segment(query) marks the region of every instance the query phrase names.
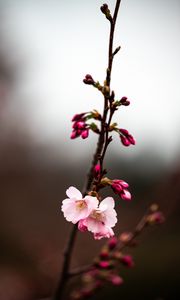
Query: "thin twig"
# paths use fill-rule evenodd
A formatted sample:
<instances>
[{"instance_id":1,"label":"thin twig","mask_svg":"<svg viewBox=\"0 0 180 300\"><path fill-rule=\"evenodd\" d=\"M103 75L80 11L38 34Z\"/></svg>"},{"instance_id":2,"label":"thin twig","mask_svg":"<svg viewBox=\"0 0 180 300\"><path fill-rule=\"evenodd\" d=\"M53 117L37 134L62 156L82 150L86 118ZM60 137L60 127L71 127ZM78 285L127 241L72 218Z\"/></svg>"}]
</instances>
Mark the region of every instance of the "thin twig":
<instances>
[{"instance_id":1,"label":"thin twig","mask_svg":"<svg viewBox=\"0 0 180 300\"><path fill-rule=\"evenodd\" d=\"M143 231L147 224L147 214L145 214L138 223L135 228L131 233L131 235L127 242L124 243L120 241L117 245L115 249L114 250L122 251L122 250L130 245L139 234ZM77 276L87 272L94 268L95 267L91 264L92 265L87 265L77 268L74 269L68 274L73 277L73 276Z\"/></svg>"},{"instance_id":2,"label":"thin twig","mask_svg":"<svg viewBox=\"0 0 180 300\"><path fill-rule=\"evenodd\" d=\"M66 250L64 254L64 260L62 270L58 284L57 288L54 295L53 300L61 300L63 296L65 286L70 276L69 275L69 270L72 253L77 233L77 227L78 226L74 225L70 234L69 238L67 242ZM104 104L103 117L101 123L101 129L97 145L96 151L93 157L93 160L91 166L90 171L87 178L86 183L83 190L83 195L85 195L91 188L93 181L94 177L93 175L94 167L97 163L101 155L104 146L105 136L105 132L107 138L106 127L106 121L108 110L108 99L105 95L104 100ZM117 0L113 17L111 24L109 42L108 68L106 82L106 84L110 89L111 76L113 56L113 42L115 25L118 12L121 0ZM106 147L104 152L103 159L106 151ZM103 163L102 159L100 163Z\"/></svg>"}]
</instances>

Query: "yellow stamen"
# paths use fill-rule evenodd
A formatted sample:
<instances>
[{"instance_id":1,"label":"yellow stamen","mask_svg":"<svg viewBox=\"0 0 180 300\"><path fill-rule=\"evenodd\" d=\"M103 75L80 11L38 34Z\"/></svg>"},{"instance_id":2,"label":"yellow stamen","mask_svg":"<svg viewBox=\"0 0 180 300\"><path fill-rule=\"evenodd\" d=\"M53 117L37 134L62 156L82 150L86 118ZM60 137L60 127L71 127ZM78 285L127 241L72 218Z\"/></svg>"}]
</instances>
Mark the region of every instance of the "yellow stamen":
<instances>
[{"instance_id":1,"label":"yellow stamen","mask_svg":"<svg viewBox=\"0 0 180 300\"><path fill-rule=\"evenodd\" d=\"M98 210L94 210L91 214L90 216L92 216L90 217L98 221L103 222L105 217L103 213L102 212Z\"/></svg>"},{"instance_id":2,"label":"yellow stamen","mask_svg":"<svg viewBox=\"0 0 180 300\"><path fill-rule=\"evenodd\" d=\"M87 205L85 201L83 200L77 200L76 203L76 209L81 211L82 210L87 207Z\"/></svg>"}]
</instances>

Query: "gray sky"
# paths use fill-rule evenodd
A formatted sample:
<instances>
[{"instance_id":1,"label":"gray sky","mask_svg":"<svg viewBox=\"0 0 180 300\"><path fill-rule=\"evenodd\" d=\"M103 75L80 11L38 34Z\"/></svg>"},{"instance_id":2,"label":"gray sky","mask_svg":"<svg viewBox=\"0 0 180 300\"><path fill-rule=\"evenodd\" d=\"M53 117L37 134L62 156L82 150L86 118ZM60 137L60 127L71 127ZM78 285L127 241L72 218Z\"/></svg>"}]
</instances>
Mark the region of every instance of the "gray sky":
<instances>
[{"instance_id":1,"label":"gray sky","mask_svg":"<svg viewBox=\"0 0 180 300\"><path fill-rule=\"evenodd\" d=\"M13 48L15 54L21 61L21 75L14 96L16 104L8 109L10 114L19 116L26 121L37 143L55 145L63 142L65 148L72 147L79 153L87 148L86 140L84 149L81 141L70 141L70 120L73 114L98 108L100 111L102 107L102 97L93 88L83 85L82 80L86 73L92 74L94 78L102 82L104 80L107 63L107 52L109 27L107 21L101 13L99 9L103 2L98 0L34 1L36 0L22 1L1 1L4 22L3 29L9 46ZM131 106L124 108L117 113L116 120L121 128L126 128L137 138L137 146L129 150L130 156L136 156L145 148L152 147L152 149L160 153L169 161L173 160L179 154L180 137L179 133L180 125L180 87L179 83L180 73L180 2L176 0L169 1L123 0L118 18L115 39L115 46L121 45L122 49L115 58L114 62L112 86L118 98L125 95L131 100ZM107 1L110 7L114 7L115 1ZM119 146L119 140L114 147L114 152ZM17 110L17 101L22 111Z\"/></svg>"}]
</instances>

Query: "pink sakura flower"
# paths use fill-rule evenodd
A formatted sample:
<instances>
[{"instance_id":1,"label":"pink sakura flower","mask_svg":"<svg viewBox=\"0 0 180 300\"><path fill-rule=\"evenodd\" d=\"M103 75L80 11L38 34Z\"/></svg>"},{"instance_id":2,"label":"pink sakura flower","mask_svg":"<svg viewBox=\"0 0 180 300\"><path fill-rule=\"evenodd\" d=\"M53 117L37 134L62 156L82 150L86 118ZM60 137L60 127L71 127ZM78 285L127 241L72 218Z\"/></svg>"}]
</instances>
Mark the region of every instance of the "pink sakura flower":
<instances>
[{"instance_id":1,"label":"pink sakura flower","mask_svg":"<svg viewBox=\"0 0 180 300\"><path fill-rule=\"evenodd\" d=\"M71 222L75 224L82 219L86 219L94 209L98 208L97 207L99 202L97 198L96 197L88 196L83 197L80 191L74 187L72 186L67 189L66 193L69 198L63 200L61 209L67 221Z\"/></svg>"},{"instance_id":2,"label":"pink sakura flower","mask_svg":"<svg viewBox=\"0 0 180 300\"><path fill-rule=\"evenodd\" d=\"M129 130L124 129L120 128L122 129L119 129L120 137L121 141L124 146L135 145L136 143L135 139L134 138L128 131Z\"/></svg>"},{"instance_id":3,"label":"pink sakura flower","mask_svg":"<svg viewBox=\"0 0 180 300\"><path fill-rule=\"evenodd\" d=\"M107 238L114 236L114 231L113 233L112 227L114 227L117 221L117 216L116 212L114 208L114 199L111 197L107 197L98 206L92 210L88 217L83 220L80 221L79 229L82 228L84 232L85 228L94 234L94 238L96 239Z\"/></svg>"},{"instance_id":4,"label":"pink sakura flower","mask_svg":"<svg viewBox=\"0 0 180 300\"><path fill-rule=\"evenodd\" d=\"M121 180L116 179L112 181L111 187L115 193L119 195L123 200L131 200L131 195L129 191L127 189L129 186L129 184L122 180Z\"/></svg>"}]
</instances>

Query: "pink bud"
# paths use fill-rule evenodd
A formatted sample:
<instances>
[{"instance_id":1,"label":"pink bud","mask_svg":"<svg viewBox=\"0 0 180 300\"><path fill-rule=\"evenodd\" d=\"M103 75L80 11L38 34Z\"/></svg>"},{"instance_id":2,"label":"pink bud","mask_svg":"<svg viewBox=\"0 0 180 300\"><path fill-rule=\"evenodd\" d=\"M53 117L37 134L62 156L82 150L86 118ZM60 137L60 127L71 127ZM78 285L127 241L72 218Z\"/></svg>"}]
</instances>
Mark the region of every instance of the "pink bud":
<instances>
[{"instance_id":1,"label":"pink bud","mask_svg":"<svg viewBox=\"0 0 180 300\"><path fill-rule=\"evenodd\" d=\"M148 223L151 225L164 223L165 219L165 218L162 212L158 211L156 212L155 212L149 215L147 219Z\"/></svg>"},{"instance_id":2,"label":"pink bud","mask_svg":"<svg viewBox=\"0 0 180 300\"><path fill-rule=\"evenodd\" d=\"M134 267L134 263L133 259L131 255L125 255L121 258L121 262L126 266L130 268L133 267Z\"/></svg>"},{"instance_id":3,"label":"pink bud","mask_svg":"<svg viewBox=\"0 0 180 300\"><path fill-rule=\"evenodd\" d=\"M128 98L126 97L122 97L120 101L121 105L128 106L130 103L130 101L126 99Z\"/></svg>"},{"instance_id":4,"label":"pink bud","mask_svg":"<svg viewBox=\"0 0 180 300\"><path fill-rule=\"evenodd\" d=\"M105 269L109 268L110 264L108 261L100 261L98 265L101 269Z\"/></svg>"},{"instance_id":5,"label":"pink bud","mask_svg":"<svg viewBox=\"0 0 180 300\"><path fill-rule=\"evenodd\" d=\"M87 231L87 227L84 222L84 220L80 220L78 223L78 229L82 232L86 232Z\"/></svg>"},{"instance_id":6,"label":"pink bud","mask_svg":"<svg viewBox=\"0 0 180 300\"><path fill-rule=\"evenodd\" d=\"M89 129L86 129L82 131L81 136L84 140L85 139L89 136Z\"/></svg>"},{"instance_id":7,"label":"pink bud","mask_svg":"<svg viewBox=\"0 0 180 300\"><path fill-rule=\"evenodd\" d=\"M73 122L82 120L80 121L82 121L83 116L87 113L80 113L82 114L77 114L73 116L72 121Z\"/></svg>"},{"instance_id":8,"label":"pink bud","mask_svg":"<svg viewBox=\"0 0 180 300\"><path fill-rule=\"evenodd\" d=\"M125 189L124 189L120 195L123 200L131 201L129 200L131 200L131 196L130 192Z\"/></svg>"},{"instance_id":9,"label":"pink bud","mask_svg":"<svg viewBox=\"0 0 180 300\"><path fill-rule=\"evenodd\" d=\"M87 74L83 80L84 83L86 84L93 85L94 84L94 80L90 74Z\"/></svg>"},{"instance_id":10,"label":"pink bud","mask_svg":"<svg viewBox=\"0 0 180 300\"><path fill-rule=\"evenodd\" d=\"M83 121L78 121L74 123L72 127L75 129L84 129L86 125L87 124Z\"/></svg>"},{"instance_id":11,"label":"pink bud","mask_svg":"<svg viewBox=\"0 0 180 300\"><path fill-rule=\"evenodd\" d=\"M162 212L155 212L154 215L155 220L156 224L159 224L164 223L165 219L165 218Z\"/></svg>"},{"instance_id":12,"label":"pink bud","mask_svg":"<svg viewBox=\"0 0 180 300\"><path fill-rule=\"evenodd\" d=\"M122 105L127 106L129 106L130 105L130 101L128 100Z\"/></svg>"},{"instance_id":13,"label":"pink bud","mask_svg":"<svg viewBox=\"0 0 180 300\"><path fill-rule=\"evenodd\" d=\"M110 258L109 257L109 252L107 251L102 251L100 254L100 258L103 260Z\"/></svg>"},{"instance_id":14,"label":"pink bud","mask_svg":"<svg viewBox=\"0 0 180 300\"><path fill-rule=\"evenodd\" d=\"M122 192L123 190L122 186L120 184L112 183L111 188L112 188L114 192L118 194Z\"/></svg>"},{"instance_id":15,"label":"pink bud","mask_svg":"<svg viewBox=\"0 0 180 300\"><path fill-rule=\"evenodd\" d=\"M101 168L100 164L96 164L98 165L95 165L94 169L94 173L95 177L98 177L99 176L101 172Z\"/></svg>"},{"instance_id":16,"label":"pink bud","mask_svg":"<svg viewBox=\"0 0 180 300\"><path fill-rule=\"evenodd\" d=\"M108 242L109 249L112 250L115 248L118 242L118 239L116 237L112 237Z\"/></svg>"},{"instance_id":17,"label":"pink bud","mask_svg":"<svg viewBox=\"0 0 180 300\"><path fill-rule=\"evenodd\" d=\"M120 241L123 243L128 243L132 240L133 234L132 236L132 232L123 232L119 237Z\"/></svg>"},{"instance_id":18,"label":"pink bud","mask_svg":"<svg viewBox=\"0 0 180 300\"><path fill-rule=\"evenodd\" d=\"M120 134L120 138L123 145L127 147L131 144L129 140L125 137L121 135Z\"/></svg>"},{"instance_id":19,"label":"pink bud","mask_svg":"<svg viewBox=\"0 0 180 300\"><path fill-rule=\"evenodd\" d=\"M126 102L128 98L125 96L123 96L120 101L122 103Z\"/></svg>"},{"instance_id":20,"label":"pink bud","mask_svg":"<svg viewBox=\"0 0 180 300\"><path fill-rule=\"evenodd\" d=\"M120 128L119 131L121 133L127 137L128 135L129 137L129 133L128 130Z\"/></svg>"},{"instance_id":21,"label":"pink bud","mask_svg":"<svg viewBox=\"0 0 180 300\"><path fill-rule=\"evenodd\" d=\"M123 279L119 276L117 275L111 275L110 278L109 278L113 285L118 286L116 285L121 285L123 283Z\"/></svg>"},{"instance_id":22,"label":"pink bud","mask_svg":"<svg viewBox=\"0 0 180 300\"><path fill-rule=\"evenodd\" d=\"M124 188L128 188L129 186L130 185L126 182L122 180L116 179L114 179L113 182L114 184L118 184L122 186Z\"/></svg>"},{"instance_id":23,"label":"pink bud","mask_svg":"<svg viewBox=\"0 0 180 300\"><path fill-rule=\"evenodd\" d=\"M73 139L77 138L80 134L75 130L73 130L71 134L70 138Z\"/></svg>"},{"instance_id":24,"label":"pink bud","mask_svg":"<svg viewBox=\"0 0 180 300\"><path fill-rule=\"evenodd\" d=\"M136 142L132 135L129 135L128 138L129 142L133 145L137 144L136 143Z\"/></svg>"}]
</instances>

